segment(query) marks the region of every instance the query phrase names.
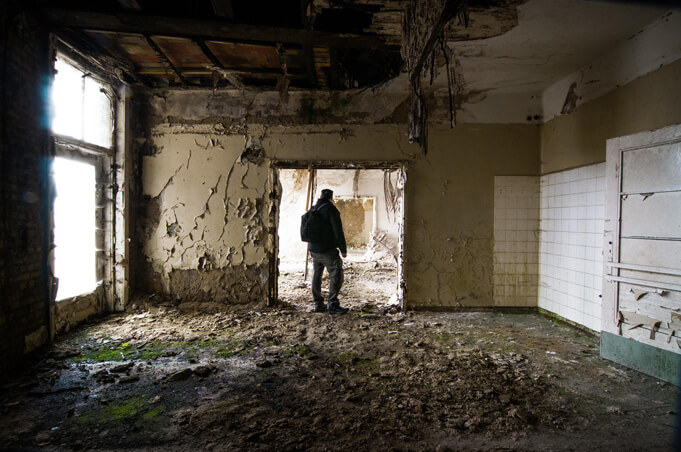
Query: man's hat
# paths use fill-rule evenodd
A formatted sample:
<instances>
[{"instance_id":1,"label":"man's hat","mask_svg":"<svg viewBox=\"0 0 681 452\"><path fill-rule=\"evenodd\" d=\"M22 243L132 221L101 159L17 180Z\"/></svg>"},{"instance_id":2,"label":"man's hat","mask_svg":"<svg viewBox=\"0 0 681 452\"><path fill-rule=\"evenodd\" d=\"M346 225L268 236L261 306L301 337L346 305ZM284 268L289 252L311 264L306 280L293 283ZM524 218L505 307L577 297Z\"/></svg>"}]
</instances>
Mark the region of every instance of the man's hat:
<instances>
[{"instance_id":1,"label":"man's hat","mask_svg":"<svg viewBox=\"0 0 681 452\"><path fill-rule=\"evenodd\" d=\"M321 198L327 200L332 199L333 195L333 191L329 189L323 189L321 192Z\"/></svg>"}]
</instances>

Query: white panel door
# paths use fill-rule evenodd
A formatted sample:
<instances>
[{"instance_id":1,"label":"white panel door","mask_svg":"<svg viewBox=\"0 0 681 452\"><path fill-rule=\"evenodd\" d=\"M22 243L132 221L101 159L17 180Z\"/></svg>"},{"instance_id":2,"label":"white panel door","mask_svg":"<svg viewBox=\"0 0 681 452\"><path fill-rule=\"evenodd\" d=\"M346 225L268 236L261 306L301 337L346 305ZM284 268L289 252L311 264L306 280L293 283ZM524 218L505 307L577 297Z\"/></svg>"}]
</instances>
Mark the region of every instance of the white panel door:
<instances>
[{"instance_id":1,"label":"white panel door","mask_svg":"<svg viewBox=\"0 0 681 452\"><path fill-rule=\"evenodd\" d=\"M607 145L606 178L605 264L604 275L603 330L677 353L681 352L681 125L608 140Z\"/></svg>"}]
</instances>

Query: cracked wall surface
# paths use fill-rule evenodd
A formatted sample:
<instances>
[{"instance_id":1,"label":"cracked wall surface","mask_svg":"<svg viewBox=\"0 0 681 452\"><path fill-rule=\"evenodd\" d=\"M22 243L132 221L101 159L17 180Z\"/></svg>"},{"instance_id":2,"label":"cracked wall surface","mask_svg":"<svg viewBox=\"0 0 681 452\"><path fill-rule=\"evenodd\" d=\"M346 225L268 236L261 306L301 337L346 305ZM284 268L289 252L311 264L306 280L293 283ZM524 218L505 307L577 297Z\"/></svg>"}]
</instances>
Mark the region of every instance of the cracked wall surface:
<instances>
[{"instance_id":1,"label":"cracked wall surface","mask_svg":"<svg viewBox=\"0 0 681 452\"><path fill-rule=\"evenodd\" d=\"M261 279L268 277L260 271L265 265L273 244L266 236L266 197L268 166L261 161L248 158L245 137L210 135L203 133L188 133L160 128L153 131L154 155L143 156L142 169L143 193L155 207L157 222L144 227L144 243L143 250L164 290L182 299L188 293L194 298L224 298L246 302L242 294L258 287ZM226 269L238 268L233 277L226 276ZM243 288L244 278L253 283Z\"/></svg>"},{"instance_id":2,"label":"cracked wall surface","mask_svg":"<svg viewBox=\"0 0 681 452\"><path fill-rule=\"evenodd\" d=\"M306 118L298 118L298 124L240 122L238 127L215 119L215 111L199 108L211 104L213 96L207 92L193 92L193 101L186 107L169 93L162 102L166 107L155 106L147 138L138 137L142 147L142 182L145 201L137 233L148 265L147 291L163 291L185 301L215 301L228 304L265 301L270 274L269 260L273 249L275 227L268 212L274 207L269 166L276 160L303 162L407 162L405 249L406 307L439 307L492 306L494 175L537 175L539 170L539 129L533 125L462 125L453 130L443 126L431 125L428 132L431 146L427 157L407 142L407 124L381 123L351 124L340 118L337 123L306 124ZM377 102L377 109L391 101ZM187 93L175 93L185 99Z\"/></svg>"}]
</instances>

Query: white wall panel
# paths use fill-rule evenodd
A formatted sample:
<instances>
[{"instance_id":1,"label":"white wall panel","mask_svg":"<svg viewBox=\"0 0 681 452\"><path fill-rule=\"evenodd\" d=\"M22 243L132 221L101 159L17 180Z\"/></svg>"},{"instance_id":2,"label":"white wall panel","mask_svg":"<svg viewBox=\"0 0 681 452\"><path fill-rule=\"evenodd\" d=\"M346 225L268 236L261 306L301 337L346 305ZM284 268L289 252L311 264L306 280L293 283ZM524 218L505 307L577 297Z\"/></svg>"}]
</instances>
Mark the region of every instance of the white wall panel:
<instances>
[{"instance_id":1,"label":"white wall panel","mask_svg":"<svg viewBox=\"0 0 681 452\"><path fill-rule=\"evenodd\" d=\"M620 243L620 263L645 265L654 267L673 268L677 266L681 261L681 242L675 241L647 240L641 239L622 239Z\"/></svg>"},{"instance_id":2,"label":"white wall panel","mask_svg":"<svg viewBox=\"0 0 681 452\"><path fill-rule=\"evenodd\" d=\"M623 152L622 163L622 192L627 193L660 192L681 189L681 143L664 144L651 148L647 148Z\"/></svg>"},{"instance_id":3,"label":"white wall panel","mask_svg":"<svg viewBox=\"0 0 681 452\"><path fill-rule=\"evenodd\" d=\"M604 163L551 174L541 177L539 279L539 290L538 303L539 307L593 330L600 330L602 275L602 246L604 210Z\"/></svg>"},{"instance_id":4,"label":"white wall panel","mask_svg":"<svg viewBox=\"0 0 681 452\"><path fill-rule=\"evenodd\" d=\"M645 196L639 195L630 195L623 198L621 204L621 237L630 237L669 238L681 237L681 191L650 194Z\"/></svg>"}]
</instances>

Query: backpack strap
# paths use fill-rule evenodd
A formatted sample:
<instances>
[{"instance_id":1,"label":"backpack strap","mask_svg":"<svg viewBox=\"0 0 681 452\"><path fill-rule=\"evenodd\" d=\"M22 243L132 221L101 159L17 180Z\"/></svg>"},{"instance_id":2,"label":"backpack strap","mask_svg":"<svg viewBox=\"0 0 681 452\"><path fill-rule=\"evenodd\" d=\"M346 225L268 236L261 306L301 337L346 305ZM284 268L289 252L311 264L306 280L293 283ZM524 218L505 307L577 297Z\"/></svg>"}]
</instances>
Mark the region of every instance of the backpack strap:
<instances>
[{"instance_id":1,"label":"backpack strap","mask_svg":"<svg viewBox=\"0 0 681 452\"><path fill-rule=\"evenodd\" d=\"M314 208L315 211L320 211L322 207L324 207L331 204L330 202L325 202L327 203L324 203L320 205L319 206Z\"/></svg>"}]
</instances>

